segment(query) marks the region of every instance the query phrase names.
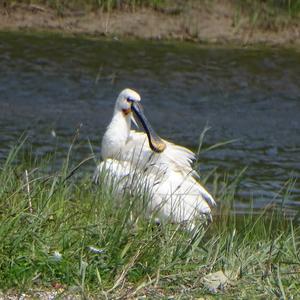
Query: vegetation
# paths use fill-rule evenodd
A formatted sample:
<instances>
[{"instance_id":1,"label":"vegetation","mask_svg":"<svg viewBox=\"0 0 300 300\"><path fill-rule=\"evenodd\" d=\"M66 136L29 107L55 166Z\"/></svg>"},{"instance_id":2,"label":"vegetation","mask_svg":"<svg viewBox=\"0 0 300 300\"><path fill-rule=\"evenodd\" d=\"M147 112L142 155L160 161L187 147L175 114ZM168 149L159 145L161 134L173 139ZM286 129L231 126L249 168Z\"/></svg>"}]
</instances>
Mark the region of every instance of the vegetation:
<instances>
[{"instance_id":1,"label":"vegetation","mask_svg":"<svg viewBox=\"0 0 300 300\"><path fill-rule=\"evenodd\" d=\"M91 174L85 174L75 179L77 167L72 167L71 148L59 172L48 175L50 160L36 161L27 157L20 145L11 151L1 169L0 176L0 285L4 294L31 292L37 289L51 290L56 289L63 296L70 293L85 298L98 297L132 297L145 295L152 299L173 296L188 298L217 294L219 298L231 296L241 298L263 297L287 299L299 295L300 287L300 247L300 226L283 217L283 211L266 209L259 215L250 214L240 217L234 213L233 204L239 180L239 175L231 183L215 175L214 188L220 207L220 215L216 214L214 222L208 226L201 224L192 232L187 232L183 226L172 224L157 226L153 220L154 216L147 218L141 200L128 195L118 202L107 187L97 186L91 182ZM221 270L231 279L212 288L207 283L207 275Z\"/></svg>"},{"instance_id":2,"label":"vegetation","mask_svg":"<svg viewBox=\"0 0 300 300\"><path fill-rule=\"evenodd\" d=\"M250 22L253 26L257 26L264 29L269 29L274 30L279 29L289 24L294 21L298 21L300 16L300 0L264 0L266 1L258 0L238 0L237 3L237 11L236 15L241 13L249 16Z\"/></svg>"},{"instance_id":3,"label":"vegetation","mask_svg":"<svg viewBox=\"0 0 300 300\"><path fill-rule=\"evenodd\" d=\"M57 10L58 14L64 14L65 11L76 9L95 10L99 9L104 10L110 10L114 9L123 10L135 10L141 7L148 7L167 13L174 13L179 14L188 7L208 8L219 4L219 0L206 1L208 0L179 0L175 1L171 0L4 0L3 5L7 7L20 4L35 5L41 5L50 7ZM298 19L300 12L300 0L230 0L230 2L235 8L235 14L237 19L242 14L248 16L253 23L260 25L266 28L274 26L281 26L286 24L293 19Z\"/></svg>"},{"instance_id":4,"label":"vegetation","mask_svg":"<svg viewBox=\"0 0 300 300\"><path fill-rule=\"evenodd\" d=\"M44 5L56 9L103 9L107 10L114 9L134 9L138 7L150 7L155 8L164 5L165 0L69 0L16 0L18 1L12 0L4 0L4 3L8 6L20 3L36 5Z\"/></svg>"}]
</instances>

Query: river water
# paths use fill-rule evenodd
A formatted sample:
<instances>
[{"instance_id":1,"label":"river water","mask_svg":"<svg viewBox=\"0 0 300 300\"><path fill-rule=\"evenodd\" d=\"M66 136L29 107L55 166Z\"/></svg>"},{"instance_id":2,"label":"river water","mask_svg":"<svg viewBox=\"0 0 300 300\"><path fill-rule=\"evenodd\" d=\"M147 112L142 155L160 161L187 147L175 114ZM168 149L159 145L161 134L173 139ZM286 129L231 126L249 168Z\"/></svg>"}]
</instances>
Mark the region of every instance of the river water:
<instances>
[{"instance_id":1,"label":"river water","mask_svg":"<svg viewBox=\"0 0 300 300\"><path fill-rule=\"evenodd\" d=\"M24 133L28 135L27 143L31 143L34 154L40 157L56 151L57 162L65 156L76 129L80 127L80 136L73 153L73 161L80 161L90 154L90 141L95 152L99 154L101 137L112 115L113 106L118 93L125 87L134 88L141 94L145 112L153 126L162 137L196 150L198 146L201 133L206 126L211 127L205 136L203 150L217 143L235 140L230 144L202 153L200 157L202 174L207 174L216 167L217 173L230 178L247 166L242 178L236 199L236 208L243 214L251 201L254 208L261 208L271 202L281 203L284 197L286 207L296 211L300 203L300 51L266 48L238 49L183 43L148 41L95 40L78 37L65 37L57 35L35 35L0 32L0 159L4 159L11 145ZM210 189L212 181L212 176L207 183ZM85 171L91 171L92 164ZM286 193L286 185L291 192Z\"/></svg>"}]
</instances>

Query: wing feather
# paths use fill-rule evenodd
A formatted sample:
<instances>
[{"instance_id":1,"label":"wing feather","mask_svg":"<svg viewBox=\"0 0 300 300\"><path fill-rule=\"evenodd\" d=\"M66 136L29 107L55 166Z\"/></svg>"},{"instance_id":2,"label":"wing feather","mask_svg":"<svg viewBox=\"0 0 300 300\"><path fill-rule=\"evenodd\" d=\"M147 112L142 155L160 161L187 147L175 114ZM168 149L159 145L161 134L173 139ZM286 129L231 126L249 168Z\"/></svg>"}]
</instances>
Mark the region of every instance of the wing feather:
<instances>
[{"instance_id":1,"label":"wing feather","mask_svg":"<svg viewBox=\"0 0 300 300\"><path fill-rule=\"evenodd\" d=\"M157 153L153 152L149 146L146 134L145 133L137 132L131 129L130 135L128 139L125 147L122 152L122 158L126 161L131 161L137 165L140 166L152 165L163 169L167 168L171 168L172 170L180 172L186 175L189 174L196 175L196 173L192 167L192 163L195 158L195 154L187 148L173 144L173 143L164 140L167 146L165 150L161 153Z\"/></svg>"}]
</instances>

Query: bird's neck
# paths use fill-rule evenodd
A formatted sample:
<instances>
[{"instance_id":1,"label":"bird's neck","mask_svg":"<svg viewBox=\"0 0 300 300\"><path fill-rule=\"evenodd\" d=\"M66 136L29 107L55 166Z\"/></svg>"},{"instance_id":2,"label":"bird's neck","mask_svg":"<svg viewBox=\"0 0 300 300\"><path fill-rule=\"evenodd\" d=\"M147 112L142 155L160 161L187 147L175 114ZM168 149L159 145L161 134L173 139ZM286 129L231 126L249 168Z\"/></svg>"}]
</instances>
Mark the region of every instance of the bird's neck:
<instances>
[{"instance_id":1,"label":"bird's neck","mask_svg":"<svg viewBox=\"0 0 300 300\"><path fill-rule=\"evenodd\" d=\"M113 158L117 158L117 156L121 154L122 149L125 145L130 134L131 122L130 114L125 116L122 111L115 111L112 119L104 135L102 140L101 153L102 159Z\"/></svg>"}]
</instances>

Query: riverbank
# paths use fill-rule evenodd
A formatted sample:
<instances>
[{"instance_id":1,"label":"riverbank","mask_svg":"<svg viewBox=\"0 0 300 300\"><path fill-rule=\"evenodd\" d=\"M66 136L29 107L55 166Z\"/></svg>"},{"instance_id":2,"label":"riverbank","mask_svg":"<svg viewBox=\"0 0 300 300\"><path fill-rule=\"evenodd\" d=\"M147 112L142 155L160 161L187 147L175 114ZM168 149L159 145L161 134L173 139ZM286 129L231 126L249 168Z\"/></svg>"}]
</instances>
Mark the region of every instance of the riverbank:
<instances>
[{"instance_id":1,"label":"riverbank","mask_svg":"<svg viewBox=\"0 0 300 300\"><path fill-rule=\"evenodd\" d=\"M237 8L232 2L218 1L218 4L204 5L200 2L187 1L188 4L183 6L157 8L140 6L128 9L75 9L65 8L61 10L46 5L26 4L12 4L0 7L0 31L51 31L72 34L80 34L96 36L106 36L120 39L125 38L151 39L158 40L185 40L204 43L217 44L226 44L247 45L260 44L280 46L287 46L300 45L300 25L299 18L288 16L284 14L270 17L264 17L265 12L260 7L258 12L246 12L241 8Z\"/></svg>"}]
</instances>

